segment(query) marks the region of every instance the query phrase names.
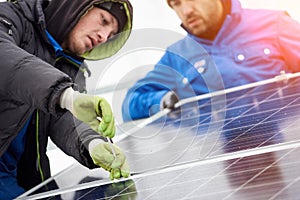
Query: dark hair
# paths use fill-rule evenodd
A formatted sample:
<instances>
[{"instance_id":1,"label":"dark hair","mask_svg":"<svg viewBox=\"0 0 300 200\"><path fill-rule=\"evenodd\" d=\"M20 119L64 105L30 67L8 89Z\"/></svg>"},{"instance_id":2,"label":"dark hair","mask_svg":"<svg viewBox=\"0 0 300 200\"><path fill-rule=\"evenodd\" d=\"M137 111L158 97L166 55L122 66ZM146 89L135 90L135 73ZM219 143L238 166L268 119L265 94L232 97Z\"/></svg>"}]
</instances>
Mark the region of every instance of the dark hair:
<instances>
[{"instance_id":1,"label":"dark hair","mask_svg":"<svg viewBox=\"0 0 300 200\"><path fill-rule=\"evenodd\" d=\"M122 31L127 21L127 17L126 15L124 6L120 3L116 2L106 2L98 4L97 4L94 6L105 10L112 14L116 19L118 22L118 33Z\"/></svg>"}]
</instances>

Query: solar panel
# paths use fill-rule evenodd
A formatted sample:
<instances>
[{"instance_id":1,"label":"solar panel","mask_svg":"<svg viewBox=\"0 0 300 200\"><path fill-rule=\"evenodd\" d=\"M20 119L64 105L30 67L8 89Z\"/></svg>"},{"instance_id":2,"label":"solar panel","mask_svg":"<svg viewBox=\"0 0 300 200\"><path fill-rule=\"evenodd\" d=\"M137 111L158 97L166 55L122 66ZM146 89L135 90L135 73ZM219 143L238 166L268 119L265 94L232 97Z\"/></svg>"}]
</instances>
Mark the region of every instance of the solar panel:
<instances>
[{"instance_id":1,"label":"solar panel","mask_svg":"<svg viewBox=\"0 0 300 200\"><path fill-rule=\"evenodd\" d=\"M192 101L187 101L175 110L167 114L161 113L149 119L122 124L118 129L115 143L125 151L132 173L129 178L112 181L108 180L108 173L100 169L89 170L78 164L49 180L56 180L60 188L48 192L38 193L34 189L18 199L144 199L269 199L297 199L300 186L300 161L299 157L300 149L300 91L300 78L295 76L240 88L221 92L202 97L197 97Z\"/></svg>"}]
</instances>

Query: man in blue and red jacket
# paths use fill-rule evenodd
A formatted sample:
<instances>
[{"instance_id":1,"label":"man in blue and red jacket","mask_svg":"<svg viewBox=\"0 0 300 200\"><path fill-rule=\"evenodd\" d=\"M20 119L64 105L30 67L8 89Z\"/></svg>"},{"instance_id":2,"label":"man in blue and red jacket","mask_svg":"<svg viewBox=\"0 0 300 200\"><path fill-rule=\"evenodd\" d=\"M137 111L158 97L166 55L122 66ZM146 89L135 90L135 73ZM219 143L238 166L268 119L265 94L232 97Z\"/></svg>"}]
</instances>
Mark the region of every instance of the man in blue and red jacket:
<instances>
[{"instance_id":1,"label":"man in blue and red jacket","mask_svg":"<svg viewBox=\"0 0 300 200\"><path fill-rule=\"evenodd\" d=\"M167 0L168 4L176 13L182 22L181 26L186 30L187 35L181 40L168 47L166 51L153 70L129 89L122 106L123 120L128 121L148 117L166 107L172 107L178 100L190 97L263 80L273 78L282 72L291 73L300 71L300 24L291 18L286 12L262 9L244 9L238 0Z\"/></svg>"}]
</instances>

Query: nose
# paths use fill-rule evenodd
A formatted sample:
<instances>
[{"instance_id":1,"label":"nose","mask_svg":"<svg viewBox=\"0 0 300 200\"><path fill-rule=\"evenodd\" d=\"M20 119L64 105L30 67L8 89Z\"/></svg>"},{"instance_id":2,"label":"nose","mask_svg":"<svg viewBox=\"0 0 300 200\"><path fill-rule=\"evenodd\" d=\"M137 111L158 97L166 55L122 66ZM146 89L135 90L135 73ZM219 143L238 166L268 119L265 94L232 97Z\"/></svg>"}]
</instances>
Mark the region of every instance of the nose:
<instances>
[{"instance_id":1,"label":"nose","mask_svg":"<svg viewBox=\"0 0 300 200\"><path fill-rule=\"evenodd\" d=\"M108 40L110 35L110 31L105 29L101 30L99 30L97 34L98 38L98 44L100 44L104 43Z\"/></svg>"}]
</instances>

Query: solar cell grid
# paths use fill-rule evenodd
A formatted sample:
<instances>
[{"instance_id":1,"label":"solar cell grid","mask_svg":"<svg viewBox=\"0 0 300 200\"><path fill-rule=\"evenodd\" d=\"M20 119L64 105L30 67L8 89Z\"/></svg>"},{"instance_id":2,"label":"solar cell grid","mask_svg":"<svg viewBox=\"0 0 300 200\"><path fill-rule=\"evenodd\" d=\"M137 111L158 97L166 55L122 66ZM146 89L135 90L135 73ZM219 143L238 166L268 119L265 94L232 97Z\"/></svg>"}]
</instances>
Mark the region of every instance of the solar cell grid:
<instances>
[{"instance_id":1,"label":"solar cell grid","mask_svg":"<svg viewBox=\"0 0 300 200\"><path fill-rule=\"evenodd\" d=\"M44 194L43 198L47 199L67 197L77 199L108 199L112 198L137 199L256 199L299 199L297 192L300 186L300 161L299 157L300 149L300 117L300 92L300 79L296 77L288 80L261 85L205 99L199 100L196 107L186 104L183 109L179 108L173 112L141 128L116 143L125 151L133 175L127 179L111 182L107 178L106 173L96 177L97 172L91 175L86 169L78 165L71 171L60 176L55 180L66 179L74 175L74 171L82 173L84 184L80 181L68 186L61 185L58 190ZM131 122L119 127L117 137L128 132L137 126L137 122ZM41 194L32 197L42 198Z\"/></svg>"}]
</instances>

